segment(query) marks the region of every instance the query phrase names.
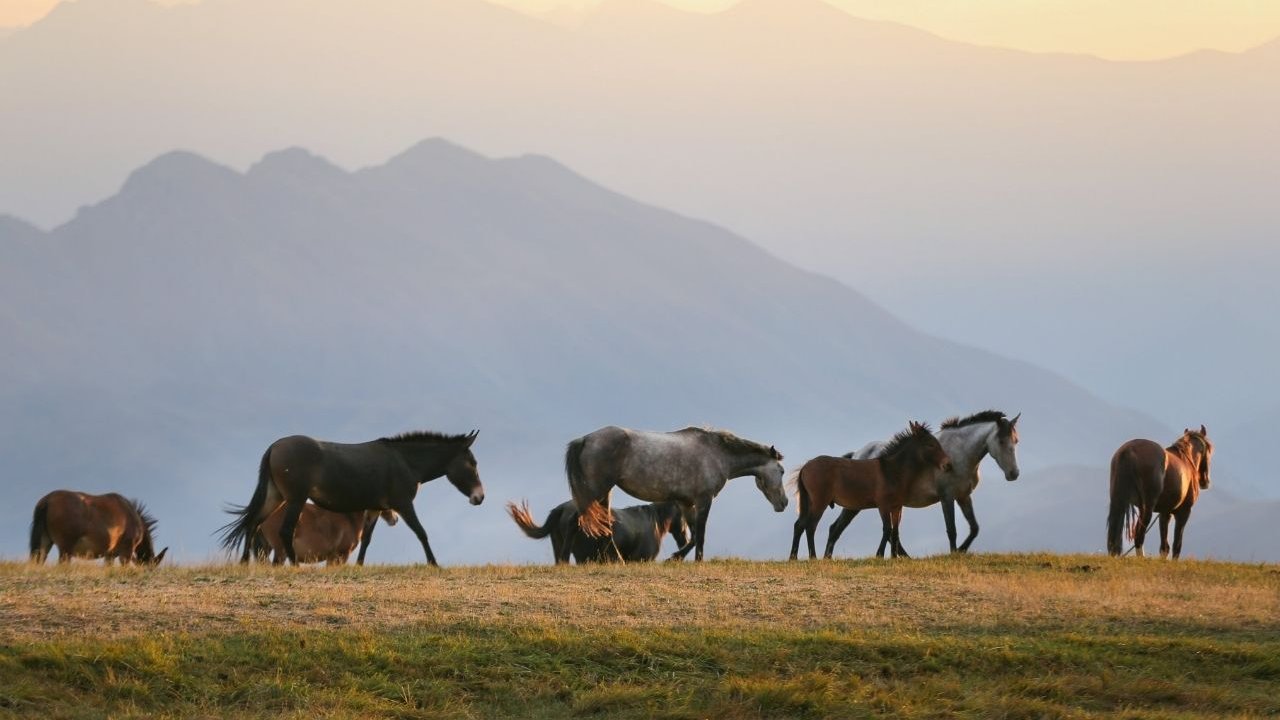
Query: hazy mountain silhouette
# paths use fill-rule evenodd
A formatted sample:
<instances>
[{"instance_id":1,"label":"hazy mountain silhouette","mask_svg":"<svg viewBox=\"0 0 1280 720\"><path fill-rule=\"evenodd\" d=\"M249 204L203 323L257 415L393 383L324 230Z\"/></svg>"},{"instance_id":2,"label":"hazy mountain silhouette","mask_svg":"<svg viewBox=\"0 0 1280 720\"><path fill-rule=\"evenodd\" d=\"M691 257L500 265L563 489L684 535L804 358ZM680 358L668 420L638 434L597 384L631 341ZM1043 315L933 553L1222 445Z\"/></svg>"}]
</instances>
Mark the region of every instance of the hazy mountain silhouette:
<instances>
[{"instance_id":1,"label":"hazy mountain silhouette","mask_svg":"<svg viewBox=\"0 0 1280 720\"><path fill-rule=\"evenodd\" d=\"M12 221L0 222L0 333L7 337L0 373L0 452L14 500L0 514L9 528L24 527L32 503L57 486L134 493L155 507L163 536L186 559L205 557L224 502L247 501L261 453L278 436L300 433L353 442L416 428L482 431L476 448L490 501L474 510L445 482L428 485L419 503L445 563L544 558L546 549L522 538L501 511L502 500L529 497L537 511L565 498L564 442L607 423L662 429L709 423L778 445L792 468L814 454L840 451L894 431L912 417L931 420L992 406L1023 413L1023 475L1016 496L1036 492L1035 468L1063 462L1104 462L1119 441L1138 434L1169 434L1147 417L1111 406L1057 376L1028 364L920 334L848 287L789 265L724 229L627 199L540 155L493 160L440 140L428 140L381 164L350 173L300 148L268 154L243 174L188 152L168 152L130 174L117 194L46 234ZM793 515L775 515L747 480L729 486L712 519L711 552L781 555ZM375 557L414 560L418 549L393 529L375 544ZM21 532L0 538L0 553L22 553Z\"/></svg>"},{"instance_id":2,"label":"hazy mountain silhouette","mask_svg":"<svg viewBox=\"0 0 1280 720\"><path fill-rule=\"evenodd\" d=\"M686 13L643 0L605 2L574 31L475 0L288 3L277 0L206 0L198 5L162 8L140 0L85 0L61 5L46 19L0 43L0 208L51 227L82 203L106 197L124 173L172 147L190 147L242 169L271 149L300 143L349 168L374 163L427 134L441 134L493 154L543 151L632 196L734 228L788 260L845 280L925 330L1035 361L1125 404L1145 408L1174 424L1232 425L1279 402L1266 360L1280 348L1280 328L1266 315L1279 299L1270 280L1280 265L1272 240L1280 226L1274 119L1280 112L1280 42L1238 55L1206 52L1158 62L1131 63L973 47L890 23L858 20L816 0L748 0L718 15ZM1167 349L1171 325L1184 340Z\"/></svg>"}]
</instances>

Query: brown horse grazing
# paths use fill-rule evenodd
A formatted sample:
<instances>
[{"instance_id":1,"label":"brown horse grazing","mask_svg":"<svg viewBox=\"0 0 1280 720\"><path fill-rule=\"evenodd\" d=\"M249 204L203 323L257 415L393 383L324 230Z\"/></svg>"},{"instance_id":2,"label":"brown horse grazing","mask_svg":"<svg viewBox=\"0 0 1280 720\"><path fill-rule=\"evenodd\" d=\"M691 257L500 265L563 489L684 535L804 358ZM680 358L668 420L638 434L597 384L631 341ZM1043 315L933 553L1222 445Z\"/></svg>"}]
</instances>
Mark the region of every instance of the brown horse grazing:
<instances>
[{"instance_id":1,"label":"brown horse grazing","mask_svg":"<svg viewBox=\"0 0 1280 720\"><path fill-rule=\"evenodd\" d=\"M168 547L155 554L152 535L156 523L139 501L127 499L116 493L93 495L74 491L58 490L45 495L36 504L30 531L30 555L33 562L43 564L54 545L59 549L58 563L68 563L73 556L94 559L102 557L109 566L115 558L123 564L135 563L153 566L162 561Z\"/></svg>"},{"instance_id":2,"label":"brown horse grazing","mask_svg":"<svg viewBox=\"0 0 1280 720\"><path fill-rule=\"evenodd\" d=\"M1110 481L1110 506L1107 522L1107 549L1112 556L1121 555L1122 529L1127 525L1138 556L1144 556L1143 545L1154 512L1160 515L1161 558L1169 555L1168 526L1171 515L1175 521L1172 555L1175 560L1180 556L1184 529L1200 491L1210 488L1210 462L1214 449L1207 436L1207 431L1202 424L1198 432L1186 429L1181 437L1166 449L1153 441L1142 439L1131 440L1120 447L1112 457Z\"/></svg>"},{"instance_id":3,"label":"brown horse grazing","mask_svg":"<svg viewBox=\"0 0 1280 720\"><path fill-rule=\"evenodd\" d=\"M876 556L883 557L886 545L890 545L892 557L908 557L899 540L899 528L903 506L917 493L932 490L940 474L951 469L950 458L925 423L911 422L908 428L891 439L877 459L857 460L822 455L805 463L796 474L799 516L795 524L790 559L797 559L801 534L806 533L810 559L816 558L814 536L822 515L828 507L837 504L854 514L863 509L878 508L884 529Z\"/></svg>"},{"instance_id":4,"label":"brown horse grazing","mask_svg":"<svg viewBox=\"0 0 1280 720\"><path fill-rule=\"evenodd\" d=\"M293 539L295 552L298 563L311 563L324 562L328 565L346 564L349 556L362 541L368 527L380 517L390 525L395 525L399 518L392 510L339 513L326 510L312 503L307 503L303 507ZM285 515L285 506L281 504L259 527L260 538L270 547L273 554L273 562L282 563L286 557L284 544L280 534Z\"/></svg>"}]
</instances>

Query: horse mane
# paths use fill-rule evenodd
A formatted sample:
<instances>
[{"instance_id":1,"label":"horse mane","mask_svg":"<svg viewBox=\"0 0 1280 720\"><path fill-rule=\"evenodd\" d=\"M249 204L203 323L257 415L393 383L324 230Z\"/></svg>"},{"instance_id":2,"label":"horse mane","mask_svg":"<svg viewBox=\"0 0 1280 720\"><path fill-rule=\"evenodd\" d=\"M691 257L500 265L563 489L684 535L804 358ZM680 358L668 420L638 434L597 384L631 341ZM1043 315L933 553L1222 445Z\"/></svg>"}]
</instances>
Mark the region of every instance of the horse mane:
<instances>
[{"instance_id":1,"label":"horse mane","mask_svg":"<svg viewBox=\"0 0 1280 720\"><path fill-rule=\"evenodd\" d=\"M989 422L997 422L1008 417L1003 411L991 409L978 412L963 418L957 417L952 417L945 420L941 423L940 429L951 429L963 427L970 425Z\"/></svg>"},{"instance_id":2,"label":"horse mane","mask_svg":"<svg viewBox=\"0 0 1280 720\"><path fill-rule=\"evenodd\" d=\"M1183 454L1190 457L1191 452L1195 450L1192 446L1192 438L1198 439L1202 445L1201 452L1207 452L1211 446L1207 437L1196 431L1189 431L1184 433L1167 448L1168 451Z\"/></svg>"},{"instance_id":3,"label":"horse mane","mask_svg":"<svg viewBox=\"0 0 1280 720\"><path fill-rule=\"evenodd\" d=\"M719 443L726 451L741 454L760 454L778 460L782 459L782 454L772 447L740 437L726 430L709 428L700 428L691 426L676 432L686 433L691 432L700 434L709 437Z\"/></svg>"},{"instance_id":4,"label":"horse mane","mask_svg":"<svg viewBox=\"0 0 1280 720\"><path fill-rule=\"evenodd\" d=\"M879 456L881 458L889 458L905 449L908 445L912 444L916 436L911 427L897 433L885 444ZM927 423L920 423L919 426L924 432L928 433L932 432Z\"/></svg>"},{"instance_id":5,"label":"horse mane","mask_svg":"<svg viewBox=\"0 0 1280 720\"><path fill-rule=\"evenodd\" d=\"M452 444L465 442L474 435L470 433L456 434L448 434L432 431L409 431L392 436L380 438L379 442L392 444L410 442L440 444Z\"/></svg>"},{"instance_id":6,"label":"horse mane","mask_svg":"<svg viewBox=\"0 0 1280 720\"><path fill-rule=\"evenodd\" d=\"M140 500L134 499L127 499L128 504L137 512L144 526L145 530L146 536L154 541L153 535L157 522L154 517L150 515L144 504Z\"/></svg>"}]
</instances>

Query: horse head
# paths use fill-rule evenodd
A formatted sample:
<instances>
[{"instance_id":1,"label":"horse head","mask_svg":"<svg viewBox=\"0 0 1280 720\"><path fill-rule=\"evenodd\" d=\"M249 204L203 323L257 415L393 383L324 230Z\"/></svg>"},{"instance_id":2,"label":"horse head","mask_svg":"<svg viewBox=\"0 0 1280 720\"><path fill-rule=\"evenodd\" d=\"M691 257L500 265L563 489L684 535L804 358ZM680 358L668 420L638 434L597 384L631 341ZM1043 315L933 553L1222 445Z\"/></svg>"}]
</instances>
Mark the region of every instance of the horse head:
<instances>
[{"instance_id":1,"label":"horse head","mask_svg":"<svg viewBox=\"0 0 1280 720\"><path fill-rule=\"evenodd\" d=\"M445 474L449 481L462 493L468 496L472 505L480 505L484 499L484 489L479 477L476 459L470 448L478 435L478 431L473 431L462 438L459 450L450 461L447 466Z\"/></svg>"},{"instance_id":2,"label":"horse head","mask_svg":"<svg viewBox=\"0 0 1280 720\"><path fill-rule=\"evenodd\" d=\"M987 446L987 451L1004 473L1007 481L1016 481L1020 474L1016 453L1016 447L1019 441L1019 436L1016 426L1020 417L1020 413L1011 420L1004 418L999 418L996 422L996 430L988 437Z\"/></svg>"},{"instance_id":3,"label":"horse head","mask_svg":"<svg viewBox=\"0 0 1280 720\"><path fill-rule=\"evenodd\" d=\"M781 462L783 458L782 454L770 445L768 460L752 473L756 479L756 486L765 496L777 512L782 512L787 506L788 500L783 481L785 471Z\"/></svg>"},{"instance_id":4,"label":"horse head","mask_svg":"<svg viewBox=\"0 0 1280 720\"><path fill-rule=\"evenodd\" d=\"M1198 473L1198 482L1200 489L1206 490L1211 486L1210 471L1210 462L1214 449L1213 444L1208 440L1206 427L1202 424L1198 432L1190 429L1184 429L1184 435L1193 451L1197 456L1196 461Z\"/></svg>"},{"instance_id":5,"label":"horse head","mask_svg":"<svg viewBox=\"0 0 1280 720\"><path fill-rule=\"evenodd\" d=\"M949 472L952 468L951 459L926 423L909 421L909 429L914 440L918 460L921 464L936 468L941 472Z\"/></svg>"},{"instance_id":6,"label":"horse head","mask_svg":"<svg viewBox=\"0 0 1280 720\"><path fill-rule=\"evenodd\" d=\"M164 558L169 548L167 546L157 554L153 553L153 549L149 542L139 545L135 553L135 560L140 564L152 567L159 565Z\"/></svg>"}]
</instances>

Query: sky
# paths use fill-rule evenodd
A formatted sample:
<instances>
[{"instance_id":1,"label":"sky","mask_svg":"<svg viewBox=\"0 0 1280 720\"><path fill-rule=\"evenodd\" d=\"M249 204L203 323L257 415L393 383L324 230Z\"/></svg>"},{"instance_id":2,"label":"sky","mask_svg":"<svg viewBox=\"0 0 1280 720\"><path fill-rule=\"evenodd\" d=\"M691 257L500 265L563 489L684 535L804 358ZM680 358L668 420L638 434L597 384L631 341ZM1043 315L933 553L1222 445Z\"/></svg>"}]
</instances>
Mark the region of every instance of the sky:
<instances>
[{"instance_id":1,"label":"sky","mask_svg":"<svg viewBox=\"0 0 1280 720\"><path fill-rule=\"evenodd\" d=\"M950 39L977 44L1040 52L1067 52L1093 55L1116 60L1146 60L1173 56L1201 49L1241 52L1280 36L1280 3L1276 0L1043 0L829 0L858 17L894 21L924 29ZM0 27L28 25L44 15L60 0L0 0ZM599 0L493 0L499 4L534 13L587 9ZM735 4L736 0L665 0L667 4L695 11L714 12ZM183 0L161 0L170 5Z\"/></svg>"}]
</instances>

